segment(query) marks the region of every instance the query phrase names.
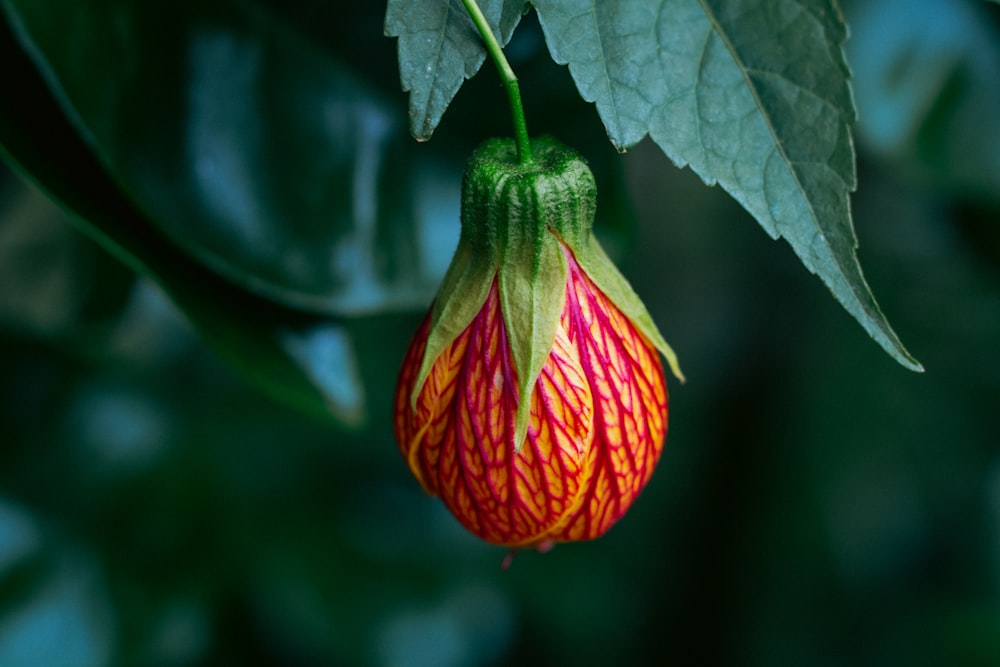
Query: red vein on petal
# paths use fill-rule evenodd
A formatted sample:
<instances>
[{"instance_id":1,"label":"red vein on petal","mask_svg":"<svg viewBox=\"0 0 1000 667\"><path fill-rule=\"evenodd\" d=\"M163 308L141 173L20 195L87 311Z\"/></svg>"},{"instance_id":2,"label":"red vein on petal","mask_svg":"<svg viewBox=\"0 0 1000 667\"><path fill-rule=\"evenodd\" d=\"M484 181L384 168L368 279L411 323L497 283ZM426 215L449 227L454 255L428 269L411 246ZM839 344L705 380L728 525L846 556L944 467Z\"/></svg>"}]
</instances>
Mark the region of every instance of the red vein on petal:
<instances>
[{"instance_id":1,"label":"red vein on petal","mask_svg":"<svg viewBox=\"0 0 1000 667\"><path fill-rule=\"evenodd\" d=\"M566 250L570 266L570 292L564 317L567 329L581 352L581 361L594 393L595 411L595 447L598 451L597 475L587 492L583 508L558 539L588 539L602 534L625 512L650 476L661 451L667 412L665 385L658 353L649 342L591 281Z\"/></svg>"},{"instance_id":2,"label":"red vein on petal","mask_svg":"<svg viewBox=\"0 0 1000 667\"><path fill-rule=\"evenodd\" d=\"M483 307L464 332L438 357L418 398L416 414L402 398L412 392L413 373L425 343L426 329L420 329L403 365L397 397L395 424L400 443L408 443L408 461L425 488L440 495L451 511L470 531L491 542L510 545L526 545L551 541L583 508L600 463L592 441L594 434L594 401L580 353L563 327L532 391L529 427L525 445L514 454L513 423L517 405L517 380L494 284Z\"/></svg>"}]
</instances>

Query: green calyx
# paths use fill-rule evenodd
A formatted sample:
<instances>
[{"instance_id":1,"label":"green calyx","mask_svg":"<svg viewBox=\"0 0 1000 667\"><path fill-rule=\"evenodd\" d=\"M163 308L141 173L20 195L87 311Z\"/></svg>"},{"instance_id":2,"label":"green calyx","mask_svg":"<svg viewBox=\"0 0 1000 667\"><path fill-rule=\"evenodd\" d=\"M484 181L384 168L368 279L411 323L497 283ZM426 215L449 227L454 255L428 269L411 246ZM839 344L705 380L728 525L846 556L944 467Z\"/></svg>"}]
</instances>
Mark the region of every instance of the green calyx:
<instances>
[{"instance_id":1,"label":"green calyx","mask_svg":"<svg viewBox=\"0 0 1000 667\"><path fill-rule=\"evenodd\" d=\"M461 234L458 246L435 300L426 347L411 398L413 407L436 359L474 319L484 304L495 279L498 283L501 310L518 382L519 401L515 417L515 441L519 450L527 432L532 389L553 346L565 302L568 265L561 245L565 245L592 280L664 355L676 375L681 378L675 355L663 339L641 301L604 252L591 233L596 206L596 185L592 174L582 157L550 136L532 140L532 161L519 164L515 143L509 139L489 139L474 152L467 166L462 186Z\"/></svg>"}]
</instances>

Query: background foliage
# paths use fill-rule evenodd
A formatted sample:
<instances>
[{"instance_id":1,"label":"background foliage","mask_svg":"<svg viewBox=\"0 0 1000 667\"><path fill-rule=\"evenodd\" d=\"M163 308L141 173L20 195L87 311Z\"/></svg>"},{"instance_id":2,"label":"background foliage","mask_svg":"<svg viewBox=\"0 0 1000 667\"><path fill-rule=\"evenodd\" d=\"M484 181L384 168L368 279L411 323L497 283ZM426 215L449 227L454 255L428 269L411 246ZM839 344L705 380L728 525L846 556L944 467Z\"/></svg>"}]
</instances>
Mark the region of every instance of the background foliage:
<instances>
[{"instance_id":1,"label":"background foliage","mask_svg":"<svg viewBox=\"0 0 1000 667\"><path fill-rule=\"evenodd\" d=\"M372 665L603 664L671 659L709 664L995 664L1000 657L1000 358L1000 125L1000 15L995 5L969 0L872 0L845 4L858 113L859 191L851 201L868 277L893 323L929 372L909 374L878 350L787 250L756 231L744 209L645 142L619 157L594 106L581 101L568 70L553 63L533 13L523 18L507 51L521 80L532 132L551 132L585 152L599 178L601 233L684 363L688 385L671 387L671 429L661 469L628 516L602 541L518 555L510 571L498 569L504 552L476 542L410 479L392 440L387 417L397 364L456 242L458 181L465 156L485 137L510 131L495 73L487 69L462 87L427 144L412 141L393 40L382 37L384 4L338 7L312 0L143 3L121 0L3 0L1 142L11 168L0 181L0 665Z\"/></svg>"}]
</instances>

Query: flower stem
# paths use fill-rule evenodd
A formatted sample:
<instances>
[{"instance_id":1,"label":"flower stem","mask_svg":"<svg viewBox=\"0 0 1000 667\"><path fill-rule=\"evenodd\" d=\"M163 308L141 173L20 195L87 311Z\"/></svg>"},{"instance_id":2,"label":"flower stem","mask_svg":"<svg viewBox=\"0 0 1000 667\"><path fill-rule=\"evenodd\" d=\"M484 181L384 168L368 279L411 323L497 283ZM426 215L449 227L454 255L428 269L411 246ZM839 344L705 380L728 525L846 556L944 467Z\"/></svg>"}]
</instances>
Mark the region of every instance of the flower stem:
<instances>
[{"instance_id":1,"label":"flower stem","mask_svg":"<svg viewBox=\"0 0 1000 667\"><path fill-rule=\"evenodd\" d=\"M507 92L513 124L518 160L522 165L530 163L532 159L531 147L517 79L486 19L475 0L462 0L465 7L480 34L491 57L495 64Z\"/></svg>"}]
</instances>

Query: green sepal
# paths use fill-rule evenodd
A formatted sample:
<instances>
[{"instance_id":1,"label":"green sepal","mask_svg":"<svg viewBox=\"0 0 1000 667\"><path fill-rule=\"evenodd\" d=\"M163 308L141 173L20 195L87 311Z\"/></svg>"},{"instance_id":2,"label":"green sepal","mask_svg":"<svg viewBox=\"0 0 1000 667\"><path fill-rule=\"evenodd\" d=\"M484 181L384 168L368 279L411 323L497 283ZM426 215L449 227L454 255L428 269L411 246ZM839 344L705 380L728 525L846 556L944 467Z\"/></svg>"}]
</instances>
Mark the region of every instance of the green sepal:
<instances>
[{"instance_id":1,"label":"green sepal","mask_svg":"<svg viewBox=\"0 0 1000 667\"><path fill-rule=\"evenodd\" d=\"M543 226L535 238L525 240L523 246L510 248L511 259L502 263L500 273L500 303L518 381L518 405L515 414L515 451L519 450L526 437L530 414L531 396L536 382L555 342L561 316L565 304L568 267L565 256L557 239ZM537 252L533 262L520 261L531 249L529 243L536 243Z\"/></svg>"},{"instance_id":2,"label":"green sepal","mask_svg":"<svg viewBox=\"0 0 1000 667\"><path fill-rule=\"evenodd\" d=\"M410 399L411 408L415 410L419 394L437 358L468 326L479 312L486 300L497 272L497 262L488 256L484 257L474 244L466 236L463 225L463 233L434 302L425 350Z\"/></svg>"}]
</instances>

